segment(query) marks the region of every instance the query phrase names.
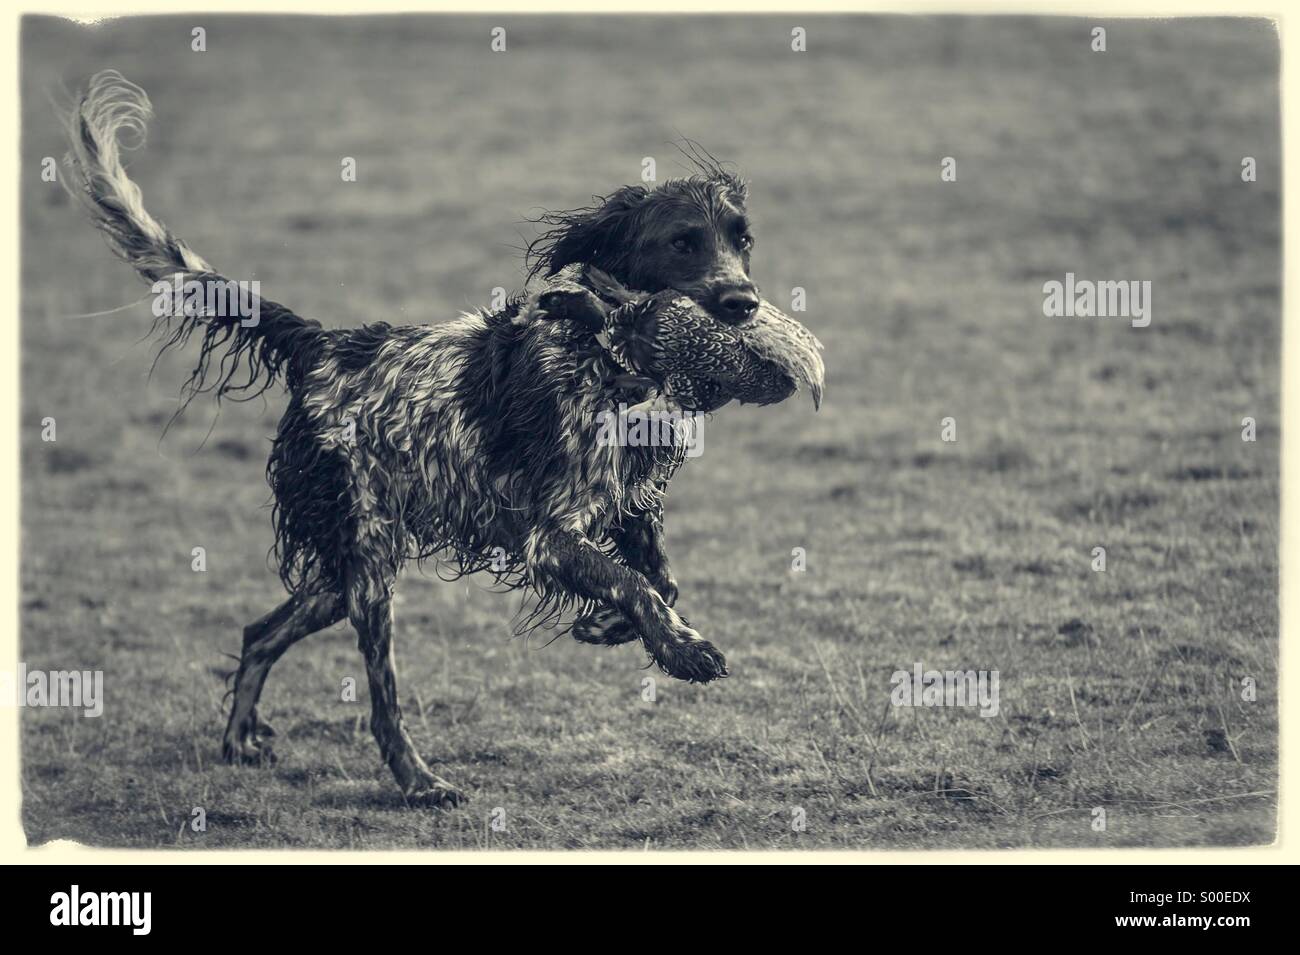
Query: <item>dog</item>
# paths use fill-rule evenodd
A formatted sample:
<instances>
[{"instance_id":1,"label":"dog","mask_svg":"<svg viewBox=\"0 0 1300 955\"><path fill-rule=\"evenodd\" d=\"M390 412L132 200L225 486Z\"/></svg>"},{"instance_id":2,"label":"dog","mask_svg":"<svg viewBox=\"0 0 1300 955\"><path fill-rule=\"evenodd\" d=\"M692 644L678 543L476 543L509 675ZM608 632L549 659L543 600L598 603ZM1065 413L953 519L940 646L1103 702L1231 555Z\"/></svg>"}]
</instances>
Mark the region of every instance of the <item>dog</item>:
<instances>
[{"instance_id":1,"label":"dog","mask_svg":"<svg viewBox=\"0 0 1300 955\"><path fill-rule=\"evenodd\" d=\"M789 396L802 374L820 397L821 358L809 374L791 372L770 347L747 346L749 329L785 327L761 317L762 300L749 272L753 241L745 182L693 147L697 173L653 187L627 186L587 208L545 215L542 235L526 249L531 293L517 294L498 312L482 310L436 326L396 326L379 321L355 329L328 330L274 302L259 298L256 322L173 305L156 320L161 352L198 337L201 350L184 395L251 396L280 382L290 395L266 468L273 495L274 552L289 599L245 629L221 753L228 763L268 763L272 730L258 715L258 700L270 668L294 643L345 618L356 629L369 683L372 733L408 803L455 807L465 795L422 761L402 721L393 658L393 589L404 563L431 559L454 576L485 571L510 588L529 591L536 603L522 630L574 617L569 629L581 641L610 645L639 639L655 663L673 677L702 684L728 675L725 657L674 609L679 594L663 541L663 497L684 456L682 440L642 448L597 440L598 418L611 408L665 399L688 411L711 412L733 398L767 403ZM121 161L122 135L142 137L152 109L145 92L112 70L95 75L68 113L67 185L116 253L157 288L222 279L218 272L147 212Z\"/></svg>"}]
</instances>

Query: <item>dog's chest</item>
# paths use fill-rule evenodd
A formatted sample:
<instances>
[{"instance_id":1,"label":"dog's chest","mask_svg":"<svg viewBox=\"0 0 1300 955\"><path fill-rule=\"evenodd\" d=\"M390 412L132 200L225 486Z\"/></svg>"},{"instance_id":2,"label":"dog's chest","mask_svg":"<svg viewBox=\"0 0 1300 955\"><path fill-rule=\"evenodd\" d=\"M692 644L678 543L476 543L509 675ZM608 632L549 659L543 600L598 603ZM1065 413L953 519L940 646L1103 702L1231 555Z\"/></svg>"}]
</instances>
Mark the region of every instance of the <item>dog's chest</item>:
<instances>
[{"instance_id":1,"label":"dog's chest","mask_svg":"<svg viewBox=\"0 0 1300 955\"><path fill-rule=\"evenodd\" d=\"M597 539L603 536L609 525L623 515L657 509L670 478L680 464L681 448L674 432L649 428L637 413L629 415L624 402L602 400L594 402L579 402L562 412L563 461L556 470L557 479L539 489L541 510L548 521Z\"/></svg>"}]
</instances>

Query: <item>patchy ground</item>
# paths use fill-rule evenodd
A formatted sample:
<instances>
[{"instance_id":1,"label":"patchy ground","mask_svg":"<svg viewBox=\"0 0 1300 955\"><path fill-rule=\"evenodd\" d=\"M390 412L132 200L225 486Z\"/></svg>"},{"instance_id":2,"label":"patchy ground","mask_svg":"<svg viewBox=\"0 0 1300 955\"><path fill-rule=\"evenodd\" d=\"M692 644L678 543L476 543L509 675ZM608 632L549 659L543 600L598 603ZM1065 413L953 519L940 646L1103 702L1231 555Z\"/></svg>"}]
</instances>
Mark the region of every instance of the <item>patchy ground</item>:
<instances>
[{"instance_id":1,"label":"patchy ground","mask_svg":"<svg viewBox=\"0 0 1300 955\"><path fill-rule=\"evenodd\" d=\"M1106 54L1089 51L1089 21L807 18L809 52L789 53L789 20L328 19L283 21L206 17L208 52L189 51L192 18L164 18L91 31L28 19L23 61L23 657L30 668L104 670L105 715L30 708L22 712L24 823L31 843L63 837L111 847L910 848L1256 844L1273 840L1277 760L1280 255L1277 39L1265 24L1112 21ZM219 764L223 682L243 626L282 599L265 557L271 540L263 464L282 401L192 409L163 436L191 355L165 360L150 381L147 304L105 314L145 292L38 170L62 148L47 94L110 65L146 86L159 116L133 167L151 208L228 275L261 279L264 293L328 324L440 321L519 283L525 217L635 180L649 155L663 177L676 171L669 139L691 135L753 179L757 278L778 305L807 289L806 323L827 343L828 398L817 416L804 400L766 409L726 408L706 425L704 454L681 473L670 496L668 533L687 615L729 655L733 677L702 689L644 671L641 651L509 638L516 598L410 574L400 595L398 645L409 724L420 749L473 797L467 809L445 814L405 810L368 732L364 675L350 630L340 625L294 648L270 677L263 710L279 729L277 767L258 771ZM1042 284L1065 276L1152 281L1153 323L1044 318ZM915 665L999 671L1000 713L890 707L890 674ZM508 52L488 51L494 25L508 27ZM942 157L958 159L957 182L940 182ZM1242 157L1257 158L1258 182L1241 182ZM357 159L358 182L341 182L343 156ZM359 702L339 699L347 677L360 681ZM1241 441L1242 417L1256 418L1258 441ZM190 570L193 547L206 548L207 573ZM790 572L794 547L807 549L807 572ZM952 416L958 441L940 441L940 419ZM57 442L41 442L44 417L57 419ZM194 806L206 811L206 832L188 828Z\"/></svg>"}]
</instances>

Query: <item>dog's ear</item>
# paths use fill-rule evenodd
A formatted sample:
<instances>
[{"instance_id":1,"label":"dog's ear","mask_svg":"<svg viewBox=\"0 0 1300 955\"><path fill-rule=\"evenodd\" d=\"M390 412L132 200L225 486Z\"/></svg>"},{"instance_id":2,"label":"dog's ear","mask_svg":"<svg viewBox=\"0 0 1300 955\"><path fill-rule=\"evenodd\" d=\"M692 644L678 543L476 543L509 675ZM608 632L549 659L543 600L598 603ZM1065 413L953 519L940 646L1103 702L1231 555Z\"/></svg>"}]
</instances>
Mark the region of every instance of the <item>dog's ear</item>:
<instances>
[{"instance_id":1,"label":"dog's ear","mask_svg":"<svg viewBox=\"0 0 1300 955\"><path fill-rule=\"evenodd\" d=\"M562 232L555 240L547 264L548 273L553 274L568 265L576 263L594 264L616 275L621 271L620 267L627 254L627 242L633 233L637 214L650 192L644 186L635 185L623 187L608 197L598 206L578 212L570 218Z\"/></svg>"}]
</instances>

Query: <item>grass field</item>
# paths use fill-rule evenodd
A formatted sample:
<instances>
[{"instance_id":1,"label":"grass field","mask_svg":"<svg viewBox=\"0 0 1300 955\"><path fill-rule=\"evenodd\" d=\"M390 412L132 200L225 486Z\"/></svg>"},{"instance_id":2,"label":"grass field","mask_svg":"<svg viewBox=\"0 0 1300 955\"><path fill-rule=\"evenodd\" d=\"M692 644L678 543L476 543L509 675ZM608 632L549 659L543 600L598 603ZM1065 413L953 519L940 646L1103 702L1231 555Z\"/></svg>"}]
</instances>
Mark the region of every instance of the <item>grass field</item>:
<instances>
[{"instance_id":1,"label":"grass field","mask_svg":"<svg viewBox=\"0 0 1300 955\"><path fill-rule=\"evenodd\" d=\"M23 820L30 843L66 838L103 846L425 848L917 848L1261 844L1274 839L1277 771L1280 270L1278 46L1272 26L1253 21L1108 22L1108 51L1089 50L1090 21L1063 19L798 18L162 19L86 28L29 18L23 30L22 653L28 668L103 670L104 716L30 707L22 712ZM364 673L351 630L342 624L295 647L270 676L262 711L279 729L275 768L231 768L219 763L224 683L243 625L278 603L263 464L283 400L191 409L163 436L191 355L168 358L149 379L148 304L87 318L145 293L39 169L63 150L49 95L111 65L150 91L158 117L132 167L150 208L226 274L260 279L265 294L327 324L442 321L522 281L518 252L538 208L575 206L640 176L642 157L656 157L660 179L677 172L669 140L690 135L752 179L756 280L784 307L794 286L808 290L804 320L827 345L827 402L724 409L705 426L705 450L674 482L666 525L686 615L727 654L733 677L702 689L657 676L654 703L643 699L642 651L509 637L518 598L409 573L399 594L397 643L408 722L422 753L472 797L454 813L406 810L370 735ZM1154 319L1142 330L1121 320L1045 319L1042 284L1070 271L1082 278L1152 280ZM931 669L997 669L1001 712L890 707L890 674L919 662ZM808 27L808 53L790 52L791 25ZM507 27L508 52L489 52L489 29ZM194 25L207 27L207 53L189 50ZM942 157L958 159L957 182L940 182ZM340 181L343 156L357 159L358 182ZM1257 158L1258 182L1241 181L1242 157ZM207 573L191 571L193 547L206 548ZM807 549L807 572L790 571L794 547ZM344 679L358 680L359 702L341 701ZM1257 419L1257 442L1240 439L1244 416ZM57 419L57 442L41 441L43 418ZM957 442L939 439L946 416L956 418ZM1107 548L1106 573L1091 570L1096 546Z\"/></svg>"}]
</instances>

